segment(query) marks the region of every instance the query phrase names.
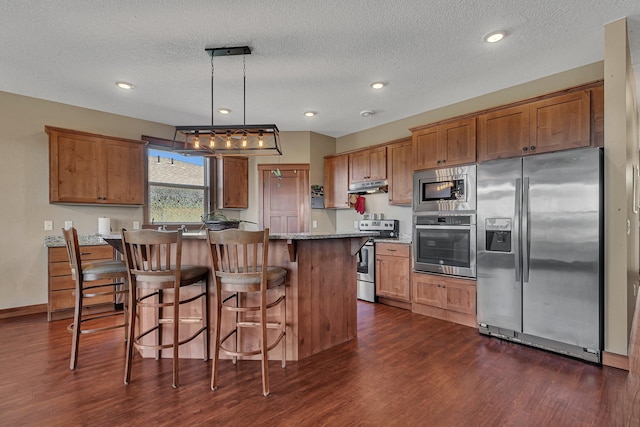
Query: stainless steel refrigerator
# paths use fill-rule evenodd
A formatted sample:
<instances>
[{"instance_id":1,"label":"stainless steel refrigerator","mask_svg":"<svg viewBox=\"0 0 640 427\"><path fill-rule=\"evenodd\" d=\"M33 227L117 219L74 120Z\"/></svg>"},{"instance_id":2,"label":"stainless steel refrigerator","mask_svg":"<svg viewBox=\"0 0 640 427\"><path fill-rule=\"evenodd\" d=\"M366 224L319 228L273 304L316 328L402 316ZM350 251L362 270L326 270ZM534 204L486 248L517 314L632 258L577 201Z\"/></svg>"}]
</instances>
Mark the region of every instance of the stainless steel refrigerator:
<instances>
[{"instance_id":1,"label":"stainless steel refrigerator","mask_svg":"<svg viewBox=\"0 0 640 427\"><path fill-rule=\"evenodd\" d=\"M603 216L602 151L598 148L584 148L526 157L491 161L479 164L477 171L477 314L479 332L565 354L600 364L603 345Z\"/></svg>"}]
</instances>

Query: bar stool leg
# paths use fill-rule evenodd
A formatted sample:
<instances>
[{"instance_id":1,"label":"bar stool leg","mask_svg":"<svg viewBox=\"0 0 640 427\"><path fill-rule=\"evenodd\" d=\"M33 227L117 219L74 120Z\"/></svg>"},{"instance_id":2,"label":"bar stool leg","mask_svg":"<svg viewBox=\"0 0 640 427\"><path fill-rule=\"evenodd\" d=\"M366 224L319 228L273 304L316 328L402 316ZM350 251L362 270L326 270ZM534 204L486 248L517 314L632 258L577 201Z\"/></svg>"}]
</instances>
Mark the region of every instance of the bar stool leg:
<instances>
[{"instance_id":1,"label":"bar stool leg","mask_svg":"<svg viewBox=\"0 0 640 427\"><path fill-rule=\"evenodd\" d=\"M216 296L215 294L216 302L216 313L215 336L215 342L213 358L212 363L212 369L211 390L217 390L218 374L219 353L221 330L221 323L222 304L221 285L219 281L216 281Z\"/></svg>"}]
</instances>

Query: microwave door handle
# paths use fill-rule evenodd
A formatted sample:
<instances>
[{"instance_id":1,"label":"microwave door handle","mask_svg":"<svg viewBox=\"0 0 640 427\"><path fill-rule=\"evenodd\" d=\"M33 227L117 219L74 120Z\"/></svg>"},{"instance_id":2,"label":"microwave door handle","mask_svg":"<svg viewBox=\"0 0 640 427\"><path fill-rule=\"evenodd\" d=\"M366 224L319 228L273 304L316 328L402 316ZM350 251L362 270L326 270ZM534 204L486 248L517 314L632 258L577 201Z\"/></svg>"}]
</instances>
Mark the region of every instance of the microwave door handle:
<instances>
[{"instance_id":1,"label":"microwave door handle","mask_svg":"<svg viewBox=\"0 0 640 427\"><path fill-rule=\"evenodd\" d=\"M530 243L529 210L529 179L527 176L523 181L522 222L522 234L523 240L522 245L523 257L522 255L523 271L523 282L528 284L529 280L530 254Z\"/></svg>"},{"instance_id":2,"label":"microwave door handle","mask_svg":"<svg viewBox=\"0 0 640 427\"><path fill-rule=\"evenodd\" d=\"M520 226L522 210L522 179L517 177L515 185L515 196L514 219L513 234L514 248L515 270L515 278L516 282L521 282L521 267L520 240Z\"/></svg>"}]
</instances>

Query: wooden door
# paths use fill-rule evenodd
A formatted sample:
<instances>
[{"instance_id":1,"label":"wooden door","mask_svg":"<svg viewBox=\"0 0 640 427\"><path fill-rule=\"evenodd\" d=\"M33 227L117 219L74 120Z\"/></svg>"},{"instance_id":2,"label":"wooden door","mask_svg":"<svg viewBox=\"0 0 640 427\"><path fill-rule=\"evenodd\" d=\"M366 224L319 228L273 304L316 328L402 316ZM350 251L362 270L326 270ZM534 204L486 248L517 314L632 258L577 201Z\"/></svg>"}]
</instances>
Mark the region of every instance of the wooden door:
<instances>
[{"instance_id":1,"label":"wooden door","mask_svg":"<svg viewBox=\"0 0 640 427\"><path fill-rule=\"evenodd\" d=\"M50 202L100 203L99 184L102 171L99 167L101 143L101 139L73 134L62 134L52 130L50 134Z\"/></svg>"},{"instance_id":2,"label":"wooden door","mask_svg":"<svg viewBox=\"0 0 640 427\"><path fill-rule=\"evenodd\" d=\"M451 278L446 278L443 284L446 290L446 309L458 312L472 314L476 315L476 285L471 281L465 281L461 279Z\"/></svg>"},{"instance_id":3,"label":"wooden door","mask_svg":"<svg viewBox=\"0 0 640 427\"><path fill-rule=\"evenodd\" d=\"M300 233L309 231L310 194L309 179L309 164L272 164L270 165L258 165L259 176L260 202L262 209L259 227L264 228L269 228L271 233ZM276 176L273 171L280 169L280 177Z\"/></svg>"},{"instance_id":4,"label":"wooden door","mask_svg":"<svg viewBox=\"0 0 640 427\"><path fill-rule=\"evenodd\" d=\"M446 302L445 299L445 290L443 281L439 277L425 274L412 274L413 300L414 303L422 304L436 307L443 308Z\"/></svg>"},{"instance_id":5,"label":"wooden door","mask_svg":"<svg viewBox=\"0 0 640 427\"><path fill-rule=\"evenodd\" d=\"M438 147L438 161L441 166L451 166L476 162L476 117L457 121L440 125L438 131L439 142Z\"/></svg>"},{"instance_id":6,"label":"wooden door","mask_svg":"<svg viewBox=\"0 0 640 427\"><path fill-rule=\"evenodd\" d=\"M324 204L325 208L349 208L348 191L348 155L326 157L324 161Z\"/></svg>"},{"instance_id":7,"label":"wooden door","mask_svg":"<svg viewBox=\"0 0 640 427\"><path fill-rule=\"evenodd\" d=\"M387 178L387 167L386 158L387 154L386 150L386 146L369 149L369 171L368 180L383 180Z\"/></svg>"},{"instance_id":8,"label":"wooden door","mask_svg":"<svg viewBox=\"0 0 640 427\"><path fill-rule=\"evenodd\" d=\"M493 159L515 157L528 154L530 142L529 133L530 129L529 110L529 105L527 104L496 111L481 115L478 121L478 161L481 162Z\"/></svg>"},{"instance_id":9,"label":"wooden door","mask_svg":"<svg viewBox=\"0 0 640 427\"><path fill-rule=\"evenodd\" d=\"M121 141L103 140L101 153L103 170L99 193L104 203L121 204L144 204L144 159L143 146L139 144L132 144Z\"/></svg>"},{"instance_id":10,"label":"wooden door","mask_svg":"<svg viewBox=\"0 0 640 427\"><path fill-rule=\"evenodd\" d=\"M388 192L389 203L393 205L412 205L412 181L413 173L412 150L412 142L409 138L406 141L393 144L387 147L387 153L388 170L389 182L389 194Z\"/></svg>"},{"instance_id":11,"label":"wooden door","mask_svg":"<svg viewBox=\"0 0 640 427\"><path fill-rule=\"evenodd\" d=\"M421 170L435 167L439 165L438 158L438 126L434 126L429 128L416 131L412 134L414 170Z\"/></svg>"},{"instance_id":12,"label":"wooden door","mask_svg":"<svg viewBox=\"0 0 640 427\"><path fill-rule=\"evenodd\" d=\"M547 152L590 146L590 92L585 90L543 100L531 104L530 133L531 137L530 154Z\"/></svg>"},{"instance_id":13,"label":"wooden door","mask_svg":"<svg viewBox=\"0 0 640 427\"><path fill-rule=\"evenodd\" d=\"M248 209L248 158L244 157L235 157L225 156L217 160L217 207L220 209Z\"/></svg>"},{"instance_id":14,"label":"wooden door","mask_svg":"<svg viewBox=\"0 0 640 427\"><path fill-rule=\"evenodd\" d=\"M349 171L350 177L349 182L351 183L368 181L370 173L370 150L363 150L349 154Z\"/></svg>"}]
</instances>

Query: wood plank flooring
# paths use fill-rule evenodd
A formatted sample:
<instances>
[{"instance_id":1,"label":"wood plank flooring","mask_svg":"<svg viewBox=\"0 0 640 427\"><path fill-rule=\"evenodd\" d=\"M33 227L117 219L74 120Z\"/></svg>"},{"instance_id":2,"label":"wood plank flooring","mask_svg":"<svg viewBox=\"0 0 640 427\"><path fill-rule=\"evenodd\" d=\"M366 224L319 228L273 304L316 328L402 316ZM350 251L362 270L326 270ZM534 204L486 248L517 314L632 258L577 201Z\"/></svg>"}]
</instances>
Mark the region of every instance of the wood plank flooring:
<instances>
[{"instance_id":1,"label":"wood plank flooring","mask_svg":"<svg viewBox=\"0 0 640 427\"><path fill-rule=\"evenodd\" d=\"M199 360L181 360L180 388L171 388L171 360L134 359L131 384L123 385L124 353L123 330L116 330L82 337L77 371L68 370L71 335L65 329L68 321L47 322L43 314L0 320L0 426L116 426L209 425L314 426L318 425L351 426L640 426L640 381L637 374L608 367L600 367L550 353L480 335L475 329L422 316L389 306L358 302L358 338L298 362L289 362L284 370L277 361L270 362L271 396L262 397L259 362L242 360L235 366L228 360L221 361L220 388L214 392L210 390L210 363Z\"/></svg>"}]
</instances>

